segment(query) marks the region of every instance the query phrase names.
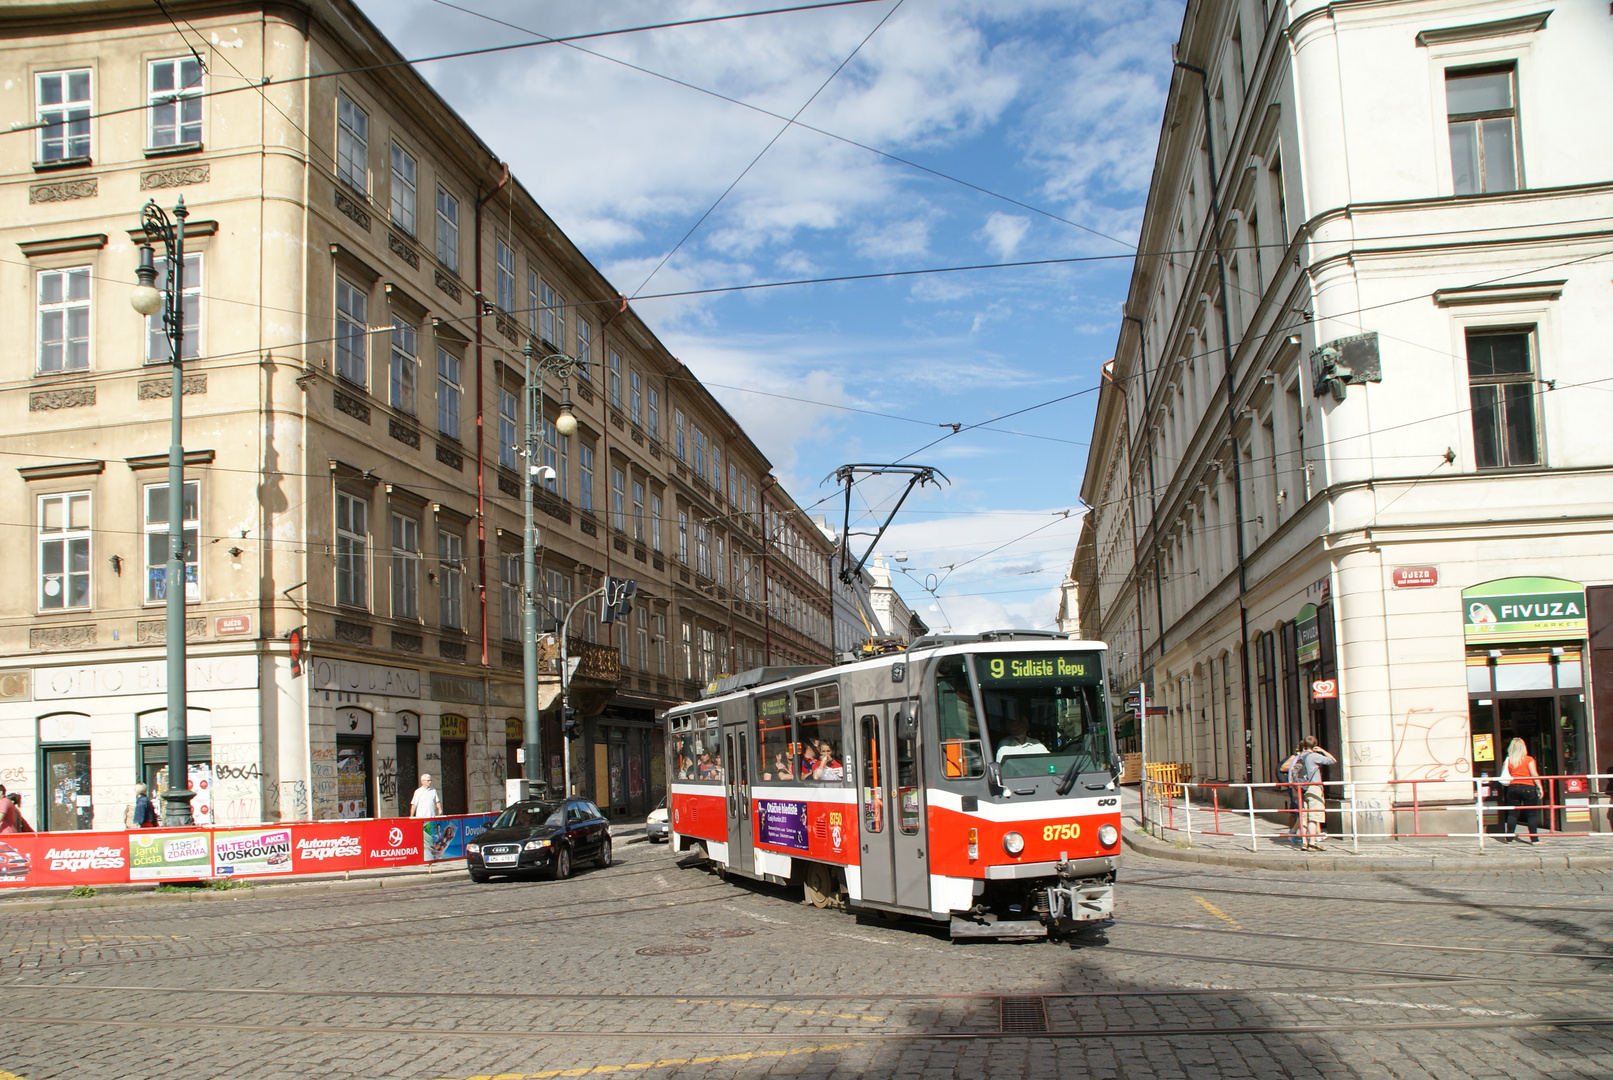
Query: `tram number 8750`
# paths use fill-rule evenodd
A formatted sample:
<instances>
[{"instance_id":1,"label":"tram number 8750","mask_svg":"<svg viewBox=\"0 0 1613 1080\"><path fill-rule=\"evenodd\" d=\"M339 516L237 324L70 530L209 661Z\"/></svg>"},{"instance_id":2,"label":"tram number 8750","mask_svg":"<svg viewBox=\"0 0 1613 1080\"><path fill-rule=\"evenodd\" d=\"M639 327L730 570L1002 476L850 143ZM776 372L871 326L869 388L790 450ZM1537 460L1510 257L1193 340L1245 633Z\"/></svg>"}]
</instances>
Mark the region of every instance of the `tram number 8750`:
<instances>
[{"instance_id":1,"label":"tram number 8750","mask_svg":"<svg viewBox=\"0 0 1613 1080\"><path fill-rule=\"evenodd\" d=\"M1078 822L1071 823L1059 824L1045 826L1043 832L1043 841L1068 840L1073 840L1080 837L1080 826Z\"/></svg>"}]
</instances>

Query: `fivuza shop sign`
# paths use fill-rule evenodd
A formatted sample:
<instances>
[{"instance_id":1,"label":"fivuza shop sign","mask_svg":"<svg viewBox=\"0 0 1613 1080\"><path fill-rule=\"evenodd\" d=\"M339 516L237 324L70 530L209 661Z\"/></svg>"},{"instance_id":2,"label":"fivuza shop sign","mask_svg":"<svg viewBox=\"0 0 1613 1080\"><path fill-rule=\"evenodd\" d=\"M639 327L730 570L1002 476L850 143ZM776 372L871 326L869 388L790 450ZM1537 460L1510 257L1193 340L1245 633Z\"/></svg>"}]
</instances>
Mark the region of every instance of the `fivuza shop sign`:
<instances>
[{"instance_id":1,"label":"fivuza shop sign","mask_svg":"<svg viewBox=\"0 0 1613 1080\"><path fill-rule=\"evenodd\" d=\"M1587 633L1584 585L1562 579L1540 578L1506 578L1474 586L1461 592L1466 644L1477 645L1524 641L1570 640L1584 638Z\"/></svg>"}]
</instances>

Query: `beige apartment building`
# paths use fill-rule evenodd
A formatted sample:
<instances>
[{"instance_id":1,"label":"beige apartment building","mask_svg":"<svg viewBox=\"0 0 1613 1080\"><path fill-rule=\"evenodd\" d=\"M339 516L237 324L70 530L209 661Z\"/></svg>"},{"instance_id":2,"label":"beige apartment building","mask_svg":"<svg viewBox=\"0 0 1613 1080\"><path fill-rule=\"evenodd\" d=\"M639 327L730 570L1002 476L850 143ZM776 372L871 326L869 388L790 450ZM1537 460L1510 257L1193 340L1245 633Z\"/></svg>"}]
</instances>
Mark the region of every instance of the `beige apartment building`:
<instances>
[{"instance_id":1,"label":"beige apartment building","mask_svg":"<svg viewBox=\"0 0 1613 1080\"><path fill-rule=\"evenodd\" d=\"M206 781L196 807L218 823L370 817L404 813L420 772L433 773L451 812L502 807L505 777L520 775L523 348L577 359L570 384L544 383L541 458L557 475L536 498L545 629L608 575L638 579L638 601L626 624L601 626L591 603L573 617L574 703L588 719L573 749L573 783L614 815L642 814L665 793L658 715L723 673L770 663L827 663L831 652L826 542L772 477L767 459L491 152L348 1L180 5L178 27L148 2L94 3L7 2L0 10L4 134L0 134L0 311L11 330L0 343L0 502L12 571L0 583L0 782L24 793L27 817L48 830L120 827L135 783L165 780L164 575L170 374L167 339L130 307L145 201L186 205L184 390L188 709L193 781ZM556 673L543 675L545 780L561 784ZM294 674L286 635L305 627L312 658ZM567 438L553 424L568 394L580 428Z\"/></svg>"}]
</instances>

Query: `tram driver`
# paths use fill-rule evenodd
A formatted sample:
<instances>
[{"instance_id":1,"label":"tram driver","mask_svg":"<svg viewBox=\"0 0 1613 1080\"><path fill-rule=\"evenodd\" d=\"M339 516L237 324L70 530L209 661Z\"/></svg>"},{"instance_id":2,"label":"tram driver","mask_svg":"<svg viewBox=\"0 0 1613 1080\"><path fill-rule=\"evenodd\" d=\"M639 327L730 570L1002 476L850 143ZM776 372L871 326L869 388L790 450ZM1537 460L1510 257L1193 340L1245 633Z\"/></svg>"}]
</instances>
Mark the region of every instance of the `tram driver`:
<instances>
[{"instance_id":1,"label":"tram driver","mask_svg":"<svg viewBox=\"0 0 1613 1080\"><path fill-rule=\"evenodd\" d=\"M1007 733L996 740L996 749L995 760L1000 763L1005 757L1017 755L1044 755L1050 753L1045 745L1029 733L1029 722L1021 715L1015 713L1008 716L1005 721Z\"/></svg>"}]
</instances>

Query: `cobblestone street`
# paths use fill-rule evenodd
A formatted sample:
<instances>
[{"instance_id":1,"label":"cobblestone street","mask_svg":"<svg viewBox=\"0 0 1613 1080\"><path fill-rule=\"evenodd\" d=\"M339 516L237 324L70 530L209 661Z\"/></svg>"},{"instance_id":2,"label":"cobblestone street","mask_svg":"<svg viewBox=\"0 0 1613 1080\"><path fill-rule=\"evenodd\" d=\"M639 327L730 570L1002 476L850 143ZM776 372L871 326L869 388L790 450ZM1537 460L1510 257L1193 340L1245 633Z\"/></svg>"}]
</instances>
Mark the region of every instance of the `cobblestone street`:
<instances>
[{"instance_id":1,"label":"cobblestone street","mask_svg":"<svg viewBox=\"0 0 1613 1080\"><path fill-rule=\"evenodd\" d=\"M1591 1077L1613 1073L1613 1013L1602 1000L1613 976L1613 875L1595 871L1373 874L1235 871L1126 858L1116 923L1104 942L954 945L929 927L810 908L786 888L725 882L702 868L681 868L665 847L621 846L617 865L560 882L472 884L463 873L387 880L386 887L339 893L303 886L262 887L196 903L155 895L113 897L103 906L9 913L0 905L4 943L0 1070L21 1077L537 1077L581 1074L650 1076L1333 1077Z\"/></svg>"}]
</instances>

